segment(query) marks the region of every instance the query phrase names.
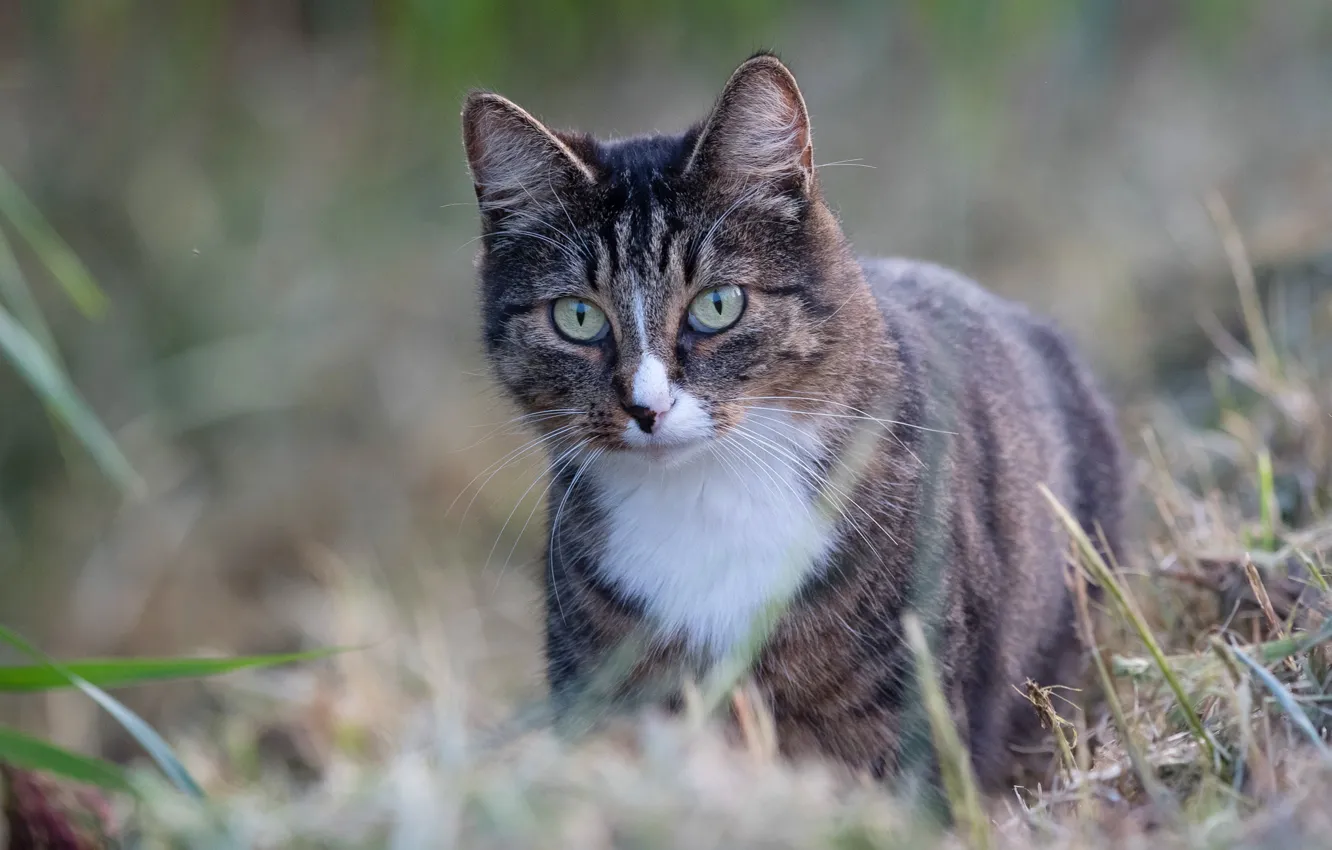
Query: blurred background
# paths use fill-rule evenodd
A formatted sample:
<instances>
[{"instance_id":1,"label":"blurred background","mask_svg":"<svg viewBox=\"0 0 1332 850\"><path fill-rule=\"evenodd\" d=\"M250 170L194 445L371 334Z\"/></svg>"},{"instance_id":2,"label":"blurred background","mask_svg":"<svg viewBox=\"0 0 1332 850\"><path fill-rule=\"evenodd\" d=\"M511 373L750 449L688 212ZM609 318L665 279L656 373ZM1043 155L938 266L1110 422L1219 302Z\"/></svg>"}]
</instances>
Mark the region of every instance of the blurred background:
<instances>
[{"instance_id":1,"label":"blurred background","mask_svg":"<svg viewBox=\"0 0 1332 850\"><path fill-rule=\"evenodd\" d=\"M107 294L106 310L90 319L69 303L37 254L0 220L67 370L146 484L141 495L127 499L59 428L8 361L0 360L0 618L58 655L274 651L330 643L391 642L422 621L449 646L448 666L485 710L540 692L538 564L542 459L531 455L488 472L524 439L485 378L472 276L477 222L459 139L459 103L471 86L501 90L550 123L612 135L678 130L703 116L733 67L757 48L775 48L795 71L812 112L822 187L861 252L912 255L951 265L1058 318L1085 347L1126 414L1164 397L1189 415L1209 349L1199 316L1234 325L1234 287L1207 197L1225 199L1267 293L1281 280L1283 338L1326 347L1332 332L1332 4L1324 0L872 0L833 2L557 0L198 0L191 2L0 0L0 167L51 223ZM0 710L74 745L118 754L123 744L76 695L0 704ZM218 698L191 684L134 693L130 702L168 730L205 727ZM352 709L368 725L396 699L391 690L357 689ZM250 696L252 709L282 716L290 686Z\"/></svg>"}]
</instances>

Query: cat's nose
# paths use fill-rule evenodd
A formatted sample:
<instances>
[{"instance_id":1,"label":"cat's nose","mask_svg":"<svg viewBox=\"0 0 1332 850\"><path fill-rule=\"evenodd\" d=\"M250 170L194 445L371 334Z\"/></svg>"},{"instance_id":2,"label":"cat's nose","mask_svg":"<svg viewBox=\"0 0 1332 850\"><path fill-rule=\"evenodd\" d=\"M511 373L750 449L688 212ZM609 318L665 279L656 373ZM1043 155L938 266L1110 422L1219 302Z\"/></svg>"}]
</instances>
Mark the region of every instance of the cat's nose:
<instances>
[{"instance_id":1,"label":"cat's nose","mask_svg":"<svg viewBox=\"0 0 1332 850\"><path fill-rule=\"evenodd\" d=\"M626 411L644 433L651 434L656 423L658 416L657 412L648 407L632 404L622 405Z\"/></svg>"},{"instance_id":2,"label":"cat's nose","mask_svg":"<svg viewBox=\"0 0 1332 850\"><path fill-rule=\"evenodd\" d=\"M669 381L664 363L654 355L645 355L640 362L634 375L630 398L624 400L622 404L627 413L632 417L644 433L651 434L656 426L660 424L661 417L671 409L672 403Z\"/></svg>"}]
</instances>

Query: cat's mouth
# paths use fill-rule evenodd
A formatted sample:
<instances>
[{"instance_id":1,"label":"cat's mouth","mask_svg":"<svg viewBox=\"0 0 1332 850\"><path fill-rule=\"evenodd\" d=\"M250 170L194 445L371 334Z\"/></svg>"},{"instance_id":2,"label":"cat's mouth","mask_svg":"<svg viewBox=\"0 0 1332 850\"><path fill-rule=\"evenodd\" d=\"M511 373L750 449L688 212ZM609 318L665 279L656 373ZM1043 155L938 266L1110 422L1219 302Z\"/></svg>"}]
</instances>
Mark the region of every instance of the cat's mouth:
<instances>
[{"instance_id":1,"label":"cat's mouth","mask_svg":"<svg viewBox=\"0 0 1332 850\"><path fill-rule=\"evenodd\" d=\"M713 440L711 435L686 436L664 435L648 435L636 434L633 439L624 440L623 453L627 455L637 457L656 465L674 467L686 462L706 450Z\"/></svg>"},{"instance_id":2,"label":"cat's mouth","mask_svg":"<svg viewBox=\"0 0 1332 850\"><path fill-rule=\"evenodd\" d=\"M715 437L715 426L711 416L695 397L685 392L675 394L669 409L650 417L645 415L634 418L627 422L622 433L623 444L629 452L658 463L674 465L692 457L705 448Z\"/></svg>"},{"instance_id":3,"label":"cat's mouth","mask_svg":"<svg viewBox=\"0 0 1332 850\"><path fill-rule=\"evenodd\" d=\"M682 443L671 443L645 446L634 450L654 460L665 462L678 462L693 456L706 447L706 440L697 439Z\"/></svg>"}]
</instances>

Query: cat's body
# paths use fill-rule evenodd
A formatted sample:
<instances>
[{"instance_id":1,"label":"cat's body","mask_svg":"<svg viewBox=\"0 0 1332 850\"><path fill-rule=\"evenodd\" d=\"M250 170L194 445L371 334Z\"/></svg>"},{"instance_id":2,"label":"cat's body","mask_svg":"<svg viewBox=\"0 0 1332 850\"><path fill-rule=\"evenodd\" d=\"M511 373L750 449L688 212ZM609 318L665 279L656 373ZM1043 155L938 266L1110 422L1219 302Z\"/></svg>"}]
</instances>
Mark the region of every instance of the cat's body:
<instances>
[{"instance_id":1,"label":"cat's body","mask_svg":"<svg viewBox=\"0 0 1332 850\"><path fill-rule=\"evenodd\" d=\"M1038 488L1045 483L1088 529L1119 545L1122 491L1119 447L1109 412L1060 334L1022 309L943 269L910 261L858 261L817 192L803 102L787 70L765 55L737 70L709 121L684 135L608 143L552 132L493 94L472 96L465 114L466 141L486 227L481 272L487 311L486 344L500 381L537 419L551 447L553 491L546 570L549 679L557 697L586 685L612 650L633 635L647 635L649 648L632 673L634 684L677 675L679 664L699 670L741 648L773 602L789 602L751 667L788 754L824 755L883 776L901 767L904 716L914 710L914 668L901 631L901 614L914 610L930 625L943 683L981 779L994 785L1009 765L1008 747L1035 719L1013 685L1062 682L1078 652L1064 570L1067 544Z\"/></svg>"}]
</instances>

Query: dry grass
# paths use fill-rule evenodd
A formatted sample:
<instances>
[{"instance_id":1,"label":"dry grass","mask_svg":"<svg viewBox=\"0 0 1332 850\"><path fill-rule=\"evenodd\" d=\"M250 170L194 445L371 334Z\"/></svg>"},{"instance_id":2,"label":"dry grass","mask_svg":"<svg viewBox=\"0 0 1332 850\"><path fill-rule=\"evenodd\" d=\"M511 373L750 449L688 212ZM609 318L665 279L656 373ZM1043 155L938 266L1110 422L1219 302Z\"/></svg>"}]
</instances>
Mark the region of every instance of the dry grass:
<instances>
[{"instance_id":1,"label":"dry grass","mask_svg":"<svg viewBox=\"0 0 1332 850\"><path fill-rule=\"evenodd\" d=\"M374 571L321 550L305 553L325 579L324 642L367 645L366 649L299 670L248 676L210 690L220 710L181 741L186 762L212 791L210 808L200 809L149 783L146 801L128 820L147 846L684 848L733 847L869 848L924 847L1324 847L1332 818L1323 801L1332 788L1332 756L1324 742L1332 698L1326 568L1332 551L1332 462L1332 381L1326 371L1275 353L1261 363L1233 340L1215 365L1228 376L1215 430L1191 430L1163 417L1147 424L1140 446L1144 546L1134 564L1106 565L1083 535L1069 561L1104 589L1104 607L1079 596L1082 629L1098 647L1084 715L1044 683L1029 683L1029 695L1052 737L1035 780L1009 797L977 801L962 769L946 786L963 831L951 833L905 796L818 764L790 765L777 760L769 719L743 683L726 700L741 721L739 735L721 734L695 691L683 717L623 716L591 736L563 739L529 720L540 713L487 687L486 624L476 616L472 585L425 569L406 595L364 578ZM1278 498L1275 481L1294 470L1306 491L1296 508ZM949 742L947 722L933 724L937 742Z\"/></svg>"}]
</instances>

